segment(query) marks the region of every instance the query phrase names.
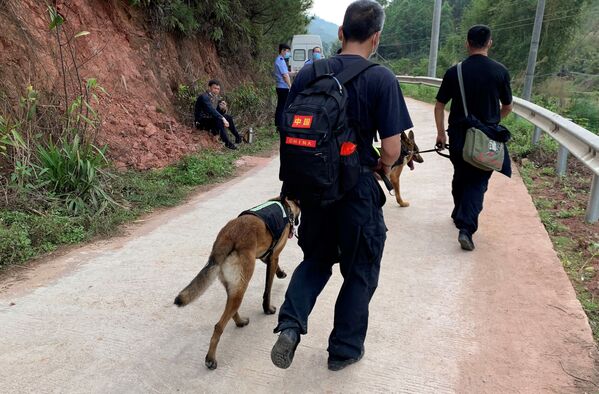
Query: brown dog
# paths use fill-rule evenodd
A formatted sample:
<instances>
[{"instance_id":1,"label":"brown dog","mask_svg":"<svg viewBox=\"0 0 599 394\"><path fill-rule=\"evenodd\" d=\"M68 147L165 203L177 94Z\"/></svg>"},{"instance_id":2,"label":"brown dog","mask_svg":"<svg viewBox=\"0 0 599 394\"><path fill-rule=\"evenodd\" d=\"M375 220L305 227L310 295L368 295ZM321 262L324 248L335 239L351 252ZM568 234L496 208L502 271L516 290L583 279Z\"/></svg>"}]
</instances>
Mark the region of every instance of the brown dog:
<instances>
[{"instance_id":1,"label":"brown dog","mask_svg":"<svg viewBox=\"0 0 599 394\"><path fill-rule=\"evenodd\" d=\"M260 259L267 264L266 275L266 282L263 298L263 309L265 314L272 314L276 313L276 308L270 304L270 294L275 273L280 279L287 276L279 267L279 256L287 241L293 234L293 227L298 218L300 211L298 204L290 200L273 199L278 203L274 211L279 210L281 224L285 226L279 238L274 240L271 231L264 220L252 214L242 215L228 222L220 231L213 245L208 262L186 288L182 290L173 302L180 307L187 305L202 294L214 280L218 276L227 291L227 300L225 309L219 321L215 326L208 352L205 359L206 366L210 369L214 369L218 366L215 355L220 336L229 321L232 317L238 327L244 327L249 323L249 319L241 317L238 312L246 290L253 273L256 259Z\"/></svg>"},{"instance_id":2,"label":"brown dog","mask_svg":"<svg viewBox=\"0 0 599 394\"><path fill-rule=\"evenodd\" d=\"M390 180L393 185L396 199L398 203L401 207L409 207L409 202L405 201L401 198L399 178L405 165L408 165L412 171L414 168L414 160L418 163L423 163L423 158L420 156L418 147L415 141L413 130L407 135L403 131L401 134L401 153L399 158L393 165L390 174Z\"/></svg>"}]
</instances>

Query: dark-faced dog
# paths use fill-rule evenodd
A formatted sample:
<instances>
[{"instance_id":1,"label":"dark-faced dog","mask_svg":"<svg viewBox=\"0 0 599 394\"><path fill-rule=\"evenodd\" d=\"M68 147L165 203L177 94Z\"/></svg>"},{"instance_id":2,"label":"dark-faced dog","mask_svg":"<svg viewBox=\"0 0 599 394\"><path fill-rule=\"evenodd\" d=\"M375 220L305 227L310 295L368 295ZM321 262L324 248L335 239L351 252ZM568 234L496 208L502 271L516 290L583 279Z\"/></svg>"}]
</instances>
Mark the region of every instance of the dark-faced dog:
<instances>
[{"instance_id":1,"label":"dark-faced dog","mask_svg":"<svg viewBox=\"0 0 599 394\"><path fill-rule=\"evenodd\" d=\"M275 314L276 308L270 304L270 294L275 272L278 278L283 278L287 275L279 268L279 256L287 241L293 234L293 227L300 213L299 205L294 201L286 199L275 199L252 210L246 211L236 218L228 222L220 231L214 243L207 263L189 285L182 290L173 302L180 307L187 305L201 295L218 276L227 291L227 299L225 309L219 321L215 326L204 364L210 369L215 369L217 365L215 354L220 337L231 317L238 327L245 327L250 319L241 317L238 311L253 273L256 259L260 259L267 264L266 283L263 298L263 311L267 314ZM278 230L277 239L273 237L274 230L262 219L251 211L261 210L265 206L280 217L275 217Z\"/></svg>"},{"instance_id":2,"label":"dark-faced dog","mask_svg":"<svg viewBox=\"0 0 599 394\"><path fill-rule=\"evenodd\" d=\"M399 158L393 165L390 174L390 180L393 185L396 199L398 203L401 207L409 207L409 202L402 200L400 192L400 184L399 179L403 169L407 165L412 171L414 168L414 161L418 163L423 163L423 159L418 152L419 150L414 138L413 130L408 133L402 132L401 137L401 153Z\"/></svg>"}]
</instances>

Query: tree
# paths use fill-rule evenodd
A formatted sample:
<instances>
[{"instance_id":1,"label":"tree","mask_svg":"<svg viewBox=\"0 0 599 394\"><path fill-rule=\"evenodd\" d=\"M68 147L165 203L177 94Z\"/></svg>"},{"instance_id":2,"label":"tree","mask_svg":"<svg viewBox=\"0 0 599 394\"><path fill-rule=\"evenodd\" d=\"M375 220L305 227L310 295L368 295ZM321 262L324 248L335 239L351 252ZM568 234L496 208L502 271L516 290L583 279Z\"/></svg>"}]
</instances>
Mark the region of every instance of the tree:
<instances>
[{"instance_id":1,"label":"tree","mask_svg":"<svg viewBox=\"0 0 599 394\"><path fill-rule=\"evenodd\" d=\"M513 0L513 6L509 6L502 2L496 2L492 0L473 0L471 5L465 13L460 33L464 39L468 28L475 24L486 24L490 26L493 32L493 43L492 53L495 58L506 65L514 76L522 76L526 68L536 8L537 0ZM537 64L537 74L542 75L559 71L564 65L563 61L576 30L577 23L580 18L582 6L586 0L549 0L546 5Z\"/></svg>"},{"instance_id":2,"label":"tree","mask_svg":"<svg viewBox=\"0 0 599 394\"><path fill-rule=\"evenodd\" d=\"M381 37L380 54L387 58L404 58L417 59L428 55L432 25L433 3L429 0L396 0L387 5L385 28ZM444 2L442 11L440 36L442 44L453 28L452 8L448 2Z\"/></svg>"}]
</instances>

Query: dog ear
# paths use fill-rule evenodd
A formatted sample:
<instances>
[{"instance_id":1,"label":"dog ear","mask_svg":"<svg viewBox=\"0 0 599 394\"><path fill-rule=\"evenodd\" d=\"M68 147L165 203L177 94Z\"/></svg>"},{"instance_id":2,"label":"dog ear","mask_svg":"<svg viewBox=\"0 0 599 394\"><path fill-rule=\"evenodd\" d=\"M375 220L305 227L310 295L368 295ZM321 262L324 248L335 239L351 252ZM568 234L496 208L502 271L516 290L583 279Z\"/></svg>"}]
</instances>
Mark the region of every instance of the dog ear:
<instances>
[{"instance_id":1,"label":"dog ear","mask_svg":"<svg viewBox=\"0 0 599 394\"><path fill-rule=\"evenodd\" d=\"M410 140L414 140L414 134L413 130L410 130L408 136Z\"/></svg>"}]
</instances>

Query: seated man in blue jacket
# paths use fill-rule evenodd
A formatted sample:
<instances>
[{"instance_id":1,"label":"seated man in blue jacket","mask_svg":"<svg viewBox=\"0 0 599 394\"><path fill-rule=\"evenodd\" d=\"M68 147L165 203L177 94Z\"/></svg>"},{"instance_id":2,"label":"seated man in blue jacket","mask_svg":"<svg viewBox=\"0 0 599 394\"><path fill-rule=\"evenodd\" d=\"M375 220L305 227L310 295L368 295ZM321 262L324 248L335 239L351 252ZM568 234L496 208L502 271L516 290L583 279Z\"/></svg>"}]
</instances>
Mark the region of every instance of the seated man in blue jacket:
<instances>
[{"instance_id":1,"label":"seated man in blue jacket","mask_svg":"<svg viewBox=\"0 0 599 394\"><path fill-rule=\"evenodd\" d=\"M230 141L225 128L229 128L232 133L235 137L235 143L241 143L242 139L237 131L232 117L226 114L226 109L218 111L219 103L223 102L219 96L221 87L219 80L210 80L208 83L208 90L199 96L196 101L194 111L194 117L196 128L205 129L211 131L214 135L219 134L222 141L226 147L233 150L238 148ZM226 104L220 107L226 108Z\"/></svg>"}]
</instances>

